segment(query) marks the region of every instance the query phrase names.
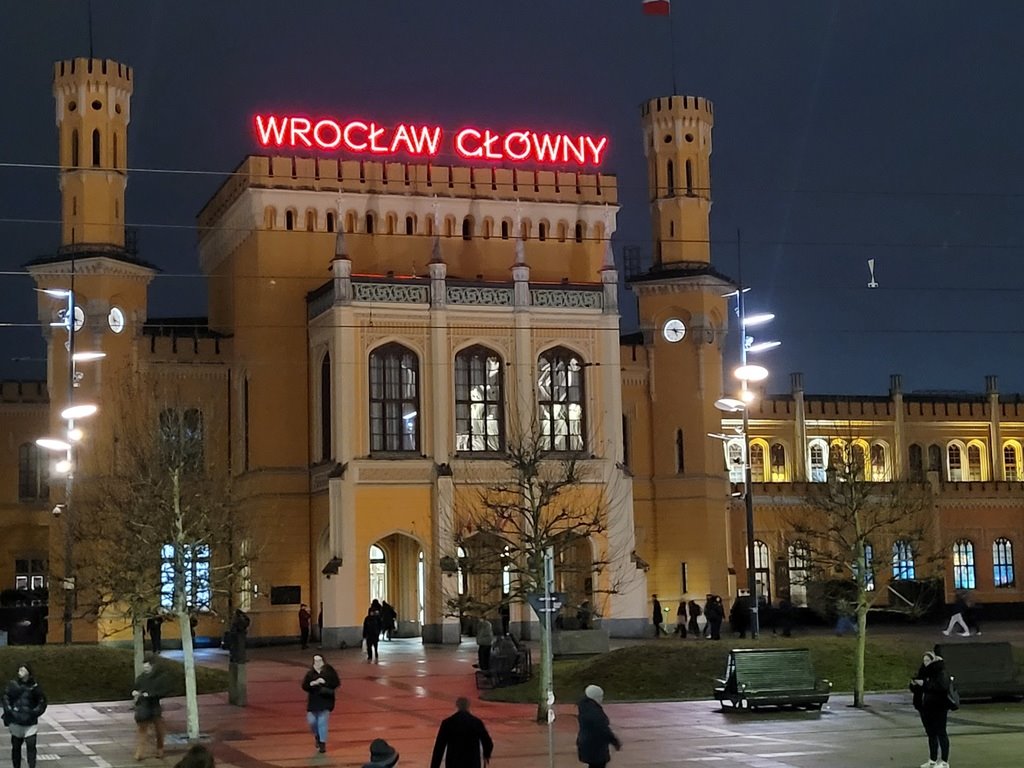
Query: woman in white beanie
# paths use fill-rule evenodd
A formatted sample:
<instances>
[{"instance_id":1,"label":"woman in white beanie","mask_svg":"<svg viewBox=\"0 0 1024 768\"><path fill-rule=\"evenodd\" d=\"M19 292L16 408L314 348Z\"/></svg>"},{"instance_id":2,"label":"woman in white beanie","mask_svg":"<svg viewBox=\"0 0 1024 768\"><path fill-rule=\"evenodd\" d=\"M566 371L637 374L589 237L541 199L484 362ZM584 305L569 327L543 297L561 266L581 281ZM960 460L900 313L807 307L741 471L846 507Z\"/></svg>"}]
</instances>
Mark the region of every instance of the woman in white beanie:
<instances>
[{"instance_id":1,"label":"woman in white beanie","mask_svg":"<svg viewBox=\"0 0 1024 768\"><path fill-rule=\"evenodd\" d=\"M621 744L611 729L609 720L602 707L604 695L603 689L595 685L588 685L585 689L585 696L578 704L578 719L579 731L577 739L577 748L579 761L586 764L589 768L604 768L610 760L610 746L614 746L617 750L621 749Z\"/></svg>"},{"instance_id":2,"label":"woman in white beanie","mask_svg":"<svg viewBox=\"0 0 1024 768\"><path fill-rule=\"evenodd\" d=\"M929 747L929 758L920 768L950 768L948 763L950 747L947 729L947 720L949 708L950 677L945 668L944 661L938 654L928 651L923 656L922 663L915 678L911 681L910 688L913 693L913 705L918 710L927 736Z\"/></svg>"}]
</instances>

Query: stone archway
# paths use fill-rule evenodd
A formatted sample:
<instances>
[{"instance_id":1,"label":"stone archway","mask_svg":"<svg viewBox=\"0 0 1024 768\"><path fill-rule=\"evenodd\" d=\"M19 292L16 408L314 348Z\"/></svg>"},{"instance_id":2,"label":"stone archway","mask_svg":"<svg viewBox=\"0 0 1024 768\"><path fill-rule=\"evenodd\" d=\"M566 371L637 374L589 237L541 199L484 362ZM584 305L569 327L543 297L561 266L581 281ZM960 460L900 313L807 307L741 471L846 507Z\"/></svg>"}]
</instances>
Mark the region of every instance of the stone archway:
<instances>
[{"instance_id":1,"label":"stone archway","mask_svg":"<svg viewBox=\"0 0 1024 768\"><path fill-rule=\"evenodd\" d=\"M397 616L396 637L420 637L422 633L423 605L425 591L423 557L423 545L416 539L403 533L392 533L372 543L367 552L369 593L365 597L365 605L377 598L382 604L385 600L395 609Z\"/></svg>"}]
</instances>

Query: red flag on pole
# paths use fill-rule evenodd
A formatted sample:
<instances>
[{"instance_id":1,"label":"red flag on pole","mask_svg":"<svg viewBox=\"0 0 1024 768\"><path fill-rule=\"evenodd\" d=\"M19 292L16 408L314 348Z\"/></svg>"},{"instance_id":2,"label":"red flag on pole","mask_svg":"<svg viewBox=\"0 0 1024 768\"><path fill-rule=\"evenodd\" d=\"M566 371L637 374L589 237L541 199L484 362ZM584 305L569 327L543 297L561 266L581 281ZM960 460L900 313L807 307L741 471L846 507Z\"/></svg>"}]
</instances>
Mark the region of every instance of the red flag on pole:
<instances>
[{"instance_id":1,"label":"red flag on pole","mask_svg":"<svg viewBox=\"0 0 1024 768\"><path fill-rule=\"evenodd\" d=\"M666 16L670 15L670 0L642 0L643 11L645 15L651 15Z\"/></svg>"}]
</instances>

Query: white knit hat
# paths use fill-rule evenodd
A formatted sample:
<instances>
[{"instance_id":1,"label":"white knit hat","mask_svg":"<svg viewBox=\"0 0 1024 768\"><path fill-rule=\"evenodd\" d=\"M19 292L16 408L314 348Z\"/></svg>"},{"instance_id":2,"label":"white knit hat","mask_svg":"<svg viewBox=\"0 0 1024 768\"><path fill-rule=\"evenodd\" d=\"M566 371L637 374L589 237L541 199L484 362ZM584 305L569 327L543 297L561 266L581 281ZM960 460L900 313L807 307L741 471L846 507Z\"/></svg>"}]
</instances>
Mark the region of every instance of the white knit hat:
<instances>
[{"instance_id":1,"label":"white knit hat","mask_svg":"<svg viewBox=\"0 0 1024 768\"><path fill-rule=\"evenodd\" d=\"M604 692L601 687L594 685L588 685L585 689L585 696L595 701L599 704L603 702Z\"/></svg>"}]
</instances>

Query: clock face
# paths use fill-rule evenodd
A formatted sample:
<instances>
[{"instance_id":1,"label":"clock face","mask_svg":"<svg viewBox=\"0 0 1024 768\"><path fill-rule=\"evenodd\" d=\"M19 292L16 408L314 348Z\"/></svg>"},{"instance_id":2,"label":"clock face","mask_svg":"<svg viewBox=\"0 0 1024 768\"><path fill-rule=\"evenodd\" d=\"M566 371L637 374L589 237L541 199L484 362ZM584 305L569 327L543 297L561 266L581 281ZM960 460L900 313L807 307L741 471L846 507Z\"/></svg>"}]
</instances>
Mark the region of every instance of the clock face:
<instances>
[{"instance_id":1,"label":"clock face","mask_svg":"<svg viewBox=\"0 0 1024 768\"><path fill-rule=\"evenodd\" d=\"M686 333L686 327L682 320L677 318L673 318L666 321L663 327L662 332L664 337L668 342L673 343L681 341L684 337Z\"/></svg>"},{"instance_id":2,"label":"clock face","mask_svg":"<svg viewBox=\"0 0 1024 768\"><path fill-rule=\"evenodd\" d=\"M112 307L107 318L110 329L115 333L120 333L123 331L125 324L125 320L123 312L119 307Z\"/></svg>"},{"instance_id":3,"label":"clock face","mask_svg":"<svg viewBox=\"0 0 1024 768\"><path fill-rule=\"evenodd\" d=\"M79 305L75 305L74 310L74 329L76 332L81 330L85 322L85 314L83 309Z\"/></svg>"}]
</instances>

